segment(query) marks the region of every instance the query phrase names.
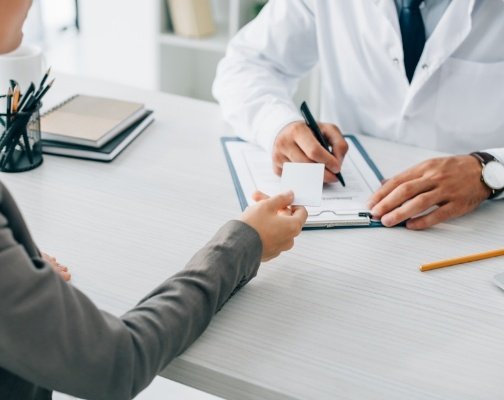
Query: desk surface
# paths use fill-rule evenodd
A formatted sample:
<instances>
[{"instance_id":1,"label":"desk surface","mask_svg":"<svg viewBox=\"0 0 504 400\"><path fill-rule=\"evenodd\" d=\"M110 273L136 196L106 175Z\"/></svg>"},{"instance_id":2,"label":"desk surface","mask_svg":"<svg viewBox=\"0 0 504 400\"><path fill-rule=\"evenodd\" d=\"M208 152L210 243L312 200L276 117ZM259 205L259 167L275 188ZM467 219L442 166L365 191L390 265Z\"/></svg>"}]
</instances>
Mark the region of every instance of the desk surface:
<instances>
[{"instance_id":1,"label":"desk surface","mask_svg":"<svg viewBox=\"0 0 504 400\"><path fill-rule=\"evenodd\" d=\"M164 371L163 375L228 399L493 399L504 398L504 292L492 284L493 275L504 270L503 257L425 273L418 272L420 263L504 246L504 232L500 218L504 210L504 201L484 205L473 214L419 233L398 228L303 231L292 251L262 266L256 279L239 292L215 318L206 332L191 348ZM219 142L219 136L233 134L221 119L216 104L60 75L46 105L73 93L99 94L142 101L155 111L156 122L111 164L47 156L41 168L21 174L0 174L17 199L41 248L72 267L73 283L89 295L101 308L120 316L161 281L181 269L187 261L225 221L239 215L239 205ZM386 177L436 153L363 137L361 141Z\"/></svg>"}]
</instances>

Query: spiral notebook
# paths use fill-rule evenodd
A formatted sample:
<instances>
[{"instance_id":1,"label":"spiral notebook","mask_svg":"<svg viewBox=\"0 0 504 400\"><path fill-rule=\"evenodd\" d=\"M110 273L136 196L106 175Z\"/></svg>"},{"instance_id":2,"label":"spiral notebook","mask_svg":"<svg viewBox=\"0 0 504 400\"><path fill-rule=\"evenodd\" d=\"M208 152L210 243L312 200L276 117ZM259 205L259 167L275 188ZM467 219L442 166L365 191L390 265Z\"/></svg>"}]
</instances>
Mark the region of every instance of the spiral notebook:
<instances>
[{"instance_id":1,"label":"spiral notebook","mask_svg":"<svg viewBox=\"0 0 504 400\"><path fill-rule=\"evenodd\" d=\"M380 221L374 220L366 204L369 198L381 185L383 177L356 137L352 135L345 135L349 148L344 160L341 171L347 183L344 188L339 182L324 185L322 196L322 205L318 207L307 207L308 217L304 229L338 228L349 227L376 227L383 226ZM235 137L223 137L221 139L226 157L242 210L253 203L252 195L257 189L269 195L274 195L281 191L280 178L273 173L271 156L258 146L241 140Z\"/></svg>"},{"instance_id":2,"label":"spiral notebook","mask_svg":"<svg viewBox=\"0 0 504 400\"><path fill-rule=\"evenodd\" d=\"M143 104L139 103L109 98L77 94L44 113L41 117L41 133L42 139L57 142L99 148L111 140L148 113Z\"/></svg>"}]
</instances>

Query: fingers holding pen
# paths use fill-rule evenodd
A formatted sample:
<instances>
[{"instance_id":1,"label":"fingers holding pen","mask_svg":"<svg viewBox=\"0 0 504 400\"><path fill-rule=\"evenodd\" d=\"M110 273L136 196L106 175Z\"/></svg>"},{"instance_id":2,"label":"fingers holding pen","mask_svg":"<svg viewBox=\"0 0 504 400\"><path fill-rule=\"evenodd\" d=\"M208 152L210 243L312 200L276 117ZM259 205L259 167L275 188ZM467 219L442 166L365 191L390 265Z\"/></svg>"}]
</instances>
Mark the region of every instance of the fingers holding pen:
<instances>
[{"instance_id":1,"label":"fingers holding pen","mask_svg":"<svg viewBox=\"0 0 504 400\"><path fill-rule=\"evenodd\" d=\"M336 182L338 179L336 174L340 172L344 156L348 149L348 145L336 126L331 124L320 124L328 143L332 146L332 153L321 145L312 131L304 121L298 121L288 125L280 132L275 141L274 145L272 158L274 171L277 175L281 175L283 164L289 162L323 163L326 168L324 174L324 183Z\"/></svg>"},{"instance_id":2,"label":"fingers holding pen","mask_svg":"<svg viewBox=\"0 0 504 400\"><path fill-rule=\"evenodd\" d=\"M341 168L344 158L348 151L349 146L346 140L341 132L337 126L333 124L325 123L319 123L319 127L326 138L328 142L331 147L333 156L335 157L338 162L339 169L334 172L340 172Z\"/></svg>"}]
</instances>

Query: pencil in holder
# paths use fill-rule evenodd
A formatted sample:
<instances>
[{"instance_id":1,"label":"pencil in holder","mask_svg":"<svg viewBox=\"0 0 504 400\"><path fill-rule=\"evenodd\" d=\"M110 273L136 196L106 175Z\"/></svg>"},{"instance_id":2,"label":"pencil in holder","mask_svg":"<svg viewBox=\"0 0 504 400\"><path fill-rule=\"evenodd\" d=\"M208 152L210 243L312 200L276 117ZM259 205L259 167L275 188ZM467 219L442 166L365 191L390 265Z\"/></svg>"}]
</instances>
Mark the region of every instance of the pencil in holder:
<instances>
[{"instance_id":1,"label":"pencil in holder","mask_svg":"<svg viewBox=\"0 0 504 400\"><path fill-rule=\"evenodd\" d=\"M40 112L41 104L40 102L28 110L24 110L9 114L0 114L0 171L5 172L18 172L27 171L37 167L43 162L40 124Z\"/></svg>"}]
</instances>

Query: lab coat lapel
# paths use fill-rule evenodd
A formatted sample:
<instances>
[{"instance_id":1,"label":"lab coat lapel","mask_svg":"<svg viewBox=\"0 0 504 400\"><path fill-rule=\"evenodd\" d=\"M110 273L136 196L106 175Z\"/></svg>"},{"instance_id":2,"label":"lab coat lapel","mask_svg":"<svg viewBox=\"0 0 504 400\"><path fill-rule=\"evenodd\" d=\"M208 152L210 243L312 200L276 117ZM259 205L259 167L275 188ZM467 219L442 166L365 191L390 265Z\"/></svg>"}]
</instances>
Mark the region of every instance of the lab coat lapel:
<instances>
[{"instance_id":1,"label":"lab coat lapel","mask_svg":"<svg viewBox=\"0 0 504 400\"><path fill-rule=\"evenodd\" d=\"M370 0L381 12L383 16L389 23L399 39L401 39L401 36L399 23L397 9L394 0Z\"/></svg>"},{"instance_id":2,"label":"lab coat lapel","mask_svg":"<svg viewBox=\"0 0 504 400\"><path fill-rule=\"evenodd\" d=\"M410 86L404 107L406 108L412 99L433 75L454 52L467 37L471 30L472 26L471 16L475 0L452 0L450 4L430 37L427 41L422 55L419 61L415 75Z\"/></svg>"}]
</instances>

